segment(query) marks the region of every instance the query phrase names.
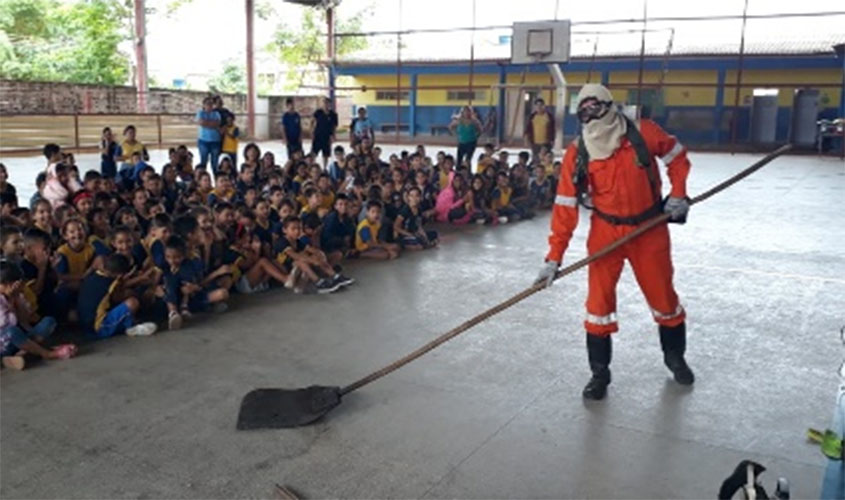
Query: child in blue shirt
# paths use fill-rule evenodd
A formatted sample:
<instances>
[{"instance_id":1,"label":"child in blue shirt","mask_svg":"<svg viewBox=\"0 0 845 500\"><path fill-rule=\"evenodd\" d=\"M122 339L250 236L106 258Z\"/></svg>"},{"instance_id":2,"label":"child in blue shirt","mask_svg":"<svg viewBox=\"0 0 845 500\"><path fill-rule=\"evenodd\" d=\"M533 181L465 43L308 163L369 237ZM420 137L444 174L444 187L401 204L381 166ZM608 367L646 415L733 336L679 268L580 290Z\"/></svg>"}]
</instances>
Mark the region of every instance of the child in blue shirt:
<instances>
[{"instance_id":1,"label":"child in blue shirt","mask_svg":"<svg viewBox=\"0 0 845 500\"><path fill-rule=\"evenodd\" d=\"M105 257L103 266L85 277L81 285L77 307L80 323L88 332L101 339L123 333L130 336L147 336L156 332L157 328L155 323L135 324L135 316L140 308L140 302L132 293L128 293L123 289L124 283L131 270L129 260L122 254L114 253ZM128 296L124 301L119 299Z\"/></svg>"}]
</instances>

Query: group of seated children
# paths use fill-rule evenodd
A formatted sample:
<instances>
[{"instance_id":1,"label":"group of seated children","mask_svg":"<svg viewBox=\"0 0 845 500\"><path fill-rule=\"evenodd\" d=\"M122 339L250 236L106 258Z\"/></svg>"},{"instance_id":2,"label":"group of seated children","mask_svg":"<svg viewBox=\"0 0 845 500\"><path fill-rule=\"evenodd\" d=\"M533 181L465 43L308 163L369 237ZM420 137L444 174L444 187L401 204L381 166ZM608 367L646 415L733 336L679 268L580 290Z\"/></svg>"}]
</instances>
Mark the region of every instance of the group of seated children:
<instances>
[{"instance_id":1,"label":"group of seated children","mask_svg":"<svg viewBox=\"0 0 845 500\"><path fill-rule=\"evenodd\" d=\"M341 146L336 147L334 160L325 171L312 156L297 151L280 167L271 151L262 154L256 144L247 144L239 168L224 156L215 174L193 166L190 152L183 146L169 151L169 162L157 170L137 155L133 158L132 175L111 177L93 169L81 175L72 156L53 143L43 147L47 168L36 178L37 193L21 208L4 166L0 165L0 194L2 222L0 277L0 343L4 366L20 369L25 365L25 354L50 359L65 359L76 354L75 345L47 340L58 325L77 324L95 339L121 334L142 337L154 333L160 323L176 330L199 313L225 311L231 293L254 294L278 285L300 293L331 293L354 283L342 273L341 263L347 259L395 259L404 251L418 251L438 246L438 234L427 226L432 222L497 224L531 217L536 209L551 207L558 168L547 151L532 168L527 153L520 153L516 164L508 164L508 153L486 146L473 175L469 163L455 167L453 157L440 151L432 162L423 146L382 161L380 148L362 141L348 155Z\"/></svg>"}]
</instances>

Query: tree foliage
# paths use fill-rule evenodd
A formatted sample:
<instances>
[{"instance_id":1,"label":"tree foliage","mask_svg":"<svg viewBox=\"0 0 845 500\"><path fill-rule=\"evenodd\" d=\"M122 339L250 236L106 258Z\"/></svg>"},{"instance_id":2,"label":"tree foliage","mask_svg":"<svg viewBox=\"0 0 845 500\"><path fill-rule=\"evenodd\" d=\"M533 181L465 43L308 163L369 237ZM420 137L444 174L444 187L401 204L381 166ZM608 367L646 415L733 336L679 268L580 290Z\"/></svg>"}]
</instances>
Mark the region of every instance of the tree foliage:
<instances>
[{"instance_id":1,"label":"tree foliage","mask_svg":"<svg viewBox=\"0 0 845 500\"><path fill-rule=\"evenodd\" d=\"M111 0L78 0L71 2L60 2L56 0L0 0L0 77L12 79L74 82L79 83L125 84L129 73L129 57L118 49L119 44L131 38L131 20L132 12L125 2Z\"/></svg>"},{"instance_id":2,"label":"tree foliage","mask_svg":"<svg viewBox=\"0 0 845 500\"><path fill-rule=\"evenodd\" d=\"M277 54L279 58L288 68L288 83L301 82L308 67L326 58L327 52L327 41L324 32L326 28L326 11L321 9L303 9L300 21L294 28L284 21L277 26L273 40L266 49ZM368 45L367 39L363 37L337 37L335 51L337 58L358 51L366 49ZM356 32L361 30L363 19L373 11L371 6L349 17L337 19L336 24L336 32Z\"/></svg>"},{"instance_id":3,"label":"tree foliage","mask_svg":"<svg viewBox=\"0 0 845 500\"><path fill-rule=\"evenodd\" d=\"M227 93L245 93L247 89L246 78L245 79L246 71L243 64L239 64L232 60L228 60L224 63L220 73L206 82L209 88L212 92Z\"/></svg>"}]
</instances>

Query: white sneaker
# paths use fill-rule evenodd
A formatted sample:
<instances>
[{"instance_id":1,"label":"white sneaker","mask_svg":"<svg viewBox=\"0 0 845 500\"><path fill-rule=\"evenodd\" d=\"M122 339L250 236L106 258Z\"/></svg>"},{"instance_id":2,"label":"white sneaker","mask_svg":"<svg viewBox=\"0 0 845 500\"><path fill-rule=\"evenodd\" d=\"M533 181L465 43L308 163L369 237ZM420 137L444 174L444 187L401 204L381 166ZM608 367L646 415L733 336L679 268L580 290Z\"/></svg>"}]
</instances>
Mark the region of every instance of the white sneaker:
<instances>
[{"instance_id":1,"label":"white sneaker","mask_svg":"<svg viewBox=\"0 0 845 500\"><path fill-rule=\"evenodd\" d=\"M478 219L474 222L478 225L484 225L486 221L485 220L484 218L479 218L481 219Z\"/></svg>"},{"instance_id":2,"label":"white sneaker","mask_svg":"<svg viewBox=\"0 0 845 500\"><path fill-rule=\"evenodd\" d=\"M300 270L295 264L292 269L291 273L288 278L284 285L288 289L293 289L297 280L301 274Z\"/></svg>"},{"instance_id":3,"label":"white sneaker","mask_svg":"<svg viewBox=\"0 0 845 500\"><path fill-rule=\"evenodd\" d=\"M507 216L500 216L498 219L500 224L506 224L508 221L509 220Z\"/></svg>"},{"instance_id":4,"label":"white sneaker","mask_svg":"<svg viewBox=\"0 0 845 500\"><path fill-rule=\"evenodd\" d=\"M168 321L168 330L177 330L181 328L183 323L183 317L177 311L173 311L169 314Z\"/></svg>"},{"instance_id":5,"label":"white sneaker","mask_svg":"<svg viewBox=\"0 0 845 500\"><path fill-rule=\"evenodd\" d=\"M147 322L136 325L126 330L126 336L148 336L154 334L157 330L157 325L152 322Z\"/></svg>"}]
</instances>

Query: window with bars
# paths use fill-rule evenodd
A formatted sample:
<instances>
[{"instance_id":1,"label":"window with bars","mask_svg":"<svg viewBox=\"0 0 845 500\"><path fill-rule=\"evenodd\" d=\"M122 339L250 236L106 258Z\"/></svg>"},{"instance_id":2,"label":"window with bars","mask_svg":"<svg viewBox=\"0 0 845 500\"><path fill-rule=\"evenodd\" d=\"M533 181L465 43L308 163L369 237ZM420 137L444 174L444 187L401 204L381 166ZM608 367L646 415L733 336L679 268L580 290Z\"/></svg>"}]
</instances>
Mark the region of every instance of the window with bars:
<instances>
[{"instance_id":1,"label":"window with bars","mask_svg":"<svg viewBox=\"0 0 845 500\"><path fill-rule=\"evenodd\" d=\"M376 91L376 101L397 101L397 91ZM399 96L400 100L409 100L409 91L400 91Z\"/></svg>"},{"instance_id":2,"label":"window with bars","mask_svg":"<svg viewBox=\"0 0 845 500\"><path fill-rule=\"evenodd\" d=\"M486 97L486 92L482 90L471 91L461 90L455 91L447 91L447 101L483 101Z\"/></svg>"}]
</instances>

